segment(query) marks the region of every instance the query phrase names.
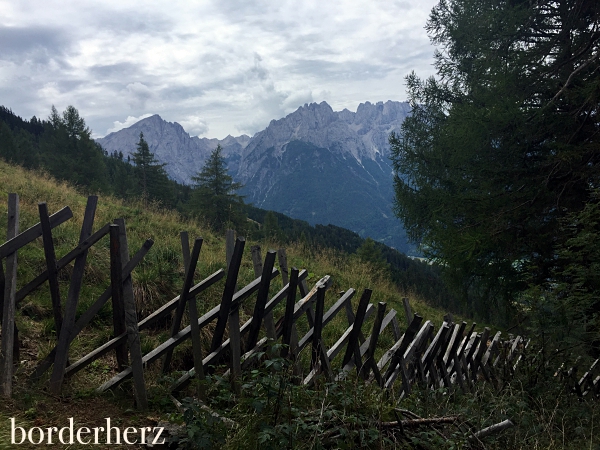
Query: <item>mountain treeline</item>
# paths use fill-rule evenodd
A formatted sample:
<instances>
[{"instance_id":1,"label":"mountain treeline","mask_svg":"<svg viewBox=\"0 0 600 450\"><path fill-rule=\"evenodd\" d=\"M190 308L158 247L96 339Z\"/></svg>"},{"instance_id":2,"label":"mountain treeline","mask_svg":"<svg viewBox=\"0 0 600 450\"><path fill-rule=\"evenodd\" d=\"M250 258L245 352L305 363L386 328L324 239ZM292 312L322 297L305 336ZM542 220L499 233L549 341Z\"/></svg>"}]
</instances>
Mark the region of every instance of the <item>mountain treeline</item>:
<instances>
[{"instance_id":1,"label":"mountain treeline","mask_svg":"<svg viewBox=\"0 0 600 450\"><path fill-rule=\"evenodd\" d=\"M43 169L56 178L71 182L84 192L111 194L124 198L145 196L152 201L158 202L171 209L187 202L191 188L170 180L164 172L153 171L147 167L158 165L156 161L146 161L142 158L135 165L119 151L108 155L91 137L91 132L75 107L70 106L61 114L53 107L48 120L40 120L34 116L31 120L25 120L15 114L8 107L0 106L0 154L6 161L32 169ZM148 174L152 179L145 184L144 179ZM146 185L151 187L150 192L146 192Z\"/></svg>"}]
</instances>

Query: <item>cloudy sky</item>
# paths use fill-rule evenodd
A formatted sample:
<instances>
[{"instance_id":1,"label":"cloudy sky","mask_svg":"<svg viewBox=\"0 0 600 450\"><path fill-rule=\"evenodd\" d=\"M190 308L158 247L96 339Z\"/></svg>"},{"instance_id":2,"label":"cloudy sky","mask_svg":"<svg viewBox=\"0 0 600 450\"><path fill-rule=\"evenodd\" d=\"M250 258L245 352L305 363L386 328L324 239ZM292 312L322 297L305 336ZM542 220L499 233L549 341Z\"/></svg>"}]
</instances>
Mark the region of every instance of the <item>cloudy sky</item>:
<instances>
[{"instance_id":1,"label":"cloudy sky","mask_svg":"<svg viewBox=\"0 0 600 450\"><path fill-rule=\"evenodd\" d=\"M97 138L152 114L160 114L164 120L179 122L192 135L221 138L227 135L253 134L266 127L271 119L281 118L305 103L327 101L336 111L345 108L355 111L359 103L406 99L404 77L414 69L421 76L433 75L433 49L423 28L434 0L320 0L270 1L262 0L145 1L113 0L0 0L0 103L24 118L48 118L52 104L60 111L70 104L77 108Z\"/></svg>"}]
</instances>

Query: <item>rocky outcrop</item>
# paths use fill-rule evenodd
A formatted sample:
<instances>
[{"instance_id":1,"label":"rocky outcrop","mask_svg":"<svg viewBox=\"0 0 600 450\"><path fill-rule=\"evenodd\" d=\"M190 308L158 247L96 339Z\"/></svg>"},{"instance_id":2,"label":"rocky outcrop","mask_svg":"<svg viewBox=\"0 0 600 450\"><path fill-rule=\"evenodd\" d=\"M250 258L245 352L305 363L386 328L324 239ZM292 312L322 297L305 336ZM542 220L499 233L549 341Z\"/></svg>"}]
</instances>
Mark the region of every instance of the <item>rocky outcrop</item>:
<instances>
[{"instance_id":1,"label":"rocky outcrop","mask_svg":"<svg viewBox=\"0 0 600 450\"><path fill-rule=\"evenodd\" d=\"M190 183L191 177L200 171L211 151L219 144L223 147L229 170L235 180L245 185L243 192L247 201L259 207L274 210L311 223L331 224L350 229L364 237L369 236L407 253L411 251L400 223L392 214L393 180L388 139L391 131L399 131L403 121L410 112L408 103L389 101L374 103L366 102L359 105L356 112L345 110L335 112L326 102L306 104L284 118L272 120L266 128L253 136L227 137L223 140L192 137L177 123L166 122L157 115L142 120L131 127L97 140L108 152L121 151L126 155L133 153L142 131L156 158L167 165L165 169L172 178L182 183Z\"/></svg>"},{"instance_id":2,"label":"rocky outcrop","mask_svg":"<svg viewBox=\"0 0 600 450\"><path fill-rule=\"evenodd\" d=\"M232 164L230 170L238 168L234 161L239 161L242 149L249 143L250 137L245 135L238 137L227 136L224 140L191 137L178 122L171 123L164 120L157 114L140 121L128 128L123 129L96 140L104 149L110 153L121 151L126 158L135 152L141 131L148 143L150 150L160 162L166 163L165 169L171 178L183 184L191 184L191 178L200 171L211 152L219 143L223 147L225 156L232 155Z\"/></svg>"}]
</instances>

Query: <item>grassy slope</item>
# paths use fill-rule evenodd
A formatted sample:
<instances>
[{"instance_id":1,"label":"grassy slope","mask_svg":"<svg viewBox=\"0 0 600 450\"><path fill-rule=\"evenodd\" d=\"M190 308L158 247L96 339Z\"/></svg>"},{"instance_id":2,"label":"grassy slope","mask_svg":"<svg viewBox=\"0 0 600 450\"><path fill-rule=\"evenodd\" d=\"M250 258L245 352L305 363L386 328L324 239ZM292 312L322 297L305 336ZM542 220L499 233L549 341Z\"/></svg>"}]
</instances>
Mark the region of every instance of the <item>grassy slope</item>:
<instances>
[{"instance_id":1,"label":"grassy slope","mask_svg":"<svg viewBox=\"0 0 600 450\"><path fill-rule=\"evenodd\" d=\"M37 361L49 351L55 340L48 288L46 284L22 303L17 319L22 341L20 364L16 373L14 401L0 401L0 449L9 447L9 417L15 417L20 426L65 426L69 417L74 417L78 426L102 426L105 416L118 420L120 426L151 426L174 410L165 392L169 382L159 376L156 363L145 372L152 409L143 415L133 409L131 387L126 383L114 392L103 396L96 395L93 390L116 372L112 354L97 361L67 381L60 398L49 395L44 389L45 381L36 386L28 384L27 377ZM488 448L594 448L593 418L599 414L596 403L581 402L564 391L557 382L528 389L517 383L499 395L482 385L475 394L466 396L441 392L418 392L402 402L401 406L425 416L458 414L467 419L478 429L509 417L517 424L516 428L487 443ZM101 197L94 230L117 217L124 217L128 227L131 252L137 250L146 238L152 238L156 242L144 263L133 273L139 313L146 315L177 294L182 282L183 273L178 232L188 230L191 237L202 235L205 239L196 276L197 281L225 265L225 240L196 223L182 221L175 213L154 207L147 209L140 204L128 204L113 198ZM6 193L18 192L21 203L21 231L38 222L37 203L46 200L51 213L67 205L73 209L74 218L54 230L57 257L61 257L76 245L86 198L71 187L57 182L44 175L28 172L0 161L0 229L6 228ZM309 286L325 275L331 275L334 283L327 296L327 306L334 302L339 291L354 287L359 293L353 300L355 309L362 288L369 287L374 291L372 302L384 301L399 312L400 323L404 323L400 294L390 281L378 278L371 268L358 260L328 251L315 252L298 245L287 247L289 265L307 269L310 273ZM108 245L106 237L90 251L80 309L91 303L109 283ZM111 333L110 307L106 306L98 317L72 344L71 355L72 361L107 340ZM361 411L382 411L390 407L387 399L373 391L350 385L337 404L330 399L329 408L341 408L339 404L353 403L356 415ZM42 245L39 238L20 252L18 281L20 287L45 268ZM230 439L224 448L252 447L256 435L248 425ZM251 245L259 244L266 250L270 243L247 242L240 278L240 286L254 278L249 249ZM168 323L142 336L143 351L148 351L167 336ZM410 298L413 309L439 325L444 312L429 307L417 298ZM198 299L200 313L219 302L223 281ZM345 317L340 317L325 329L324 341L330 346L347 325ZM174 370L191 367L189 343L175 353ZM225 412L242 421L260 420L236 407ZM303 408L321 410L321 395L328 396L326 391L303 403ZM68 274L61 277L61 293L64 300L68 287ZM242 316L247 315L251 308L251 299L245 306ZM429 448L451 448L449 443L441 444ZM282 284L277 278L272 293ZM300 322L299 329L307 329L307 323ZM392 343L388 336L381 345ZM309 394L291 390L300 396Z\"/></svg>"},{"instance_id":2,"label":"grassy slope","mask_svg":"<svg viewBox=\"0 0 600 450\"><path fill-rule=\"evenodd\" d=\"M114 373L112 357L103 358L75 376L64 388L64 399L56 399L43 394L43 385L32 387L26 384L26 378L39 358L43 357L56 342L48 288L45 284L21 303L17 321L23 343L21 362L16 375L15 397L27 399L22 402L0 404L0 444L5 437L8 417L18 416L20 422L47 423L49 417L67 418L77 413L92 420L101 419L107 414L119 414L132 406L129 395L107 399L97 399L91 391ZM111 197L100 197L94 230L118 217L124 217L127 224L130 252L137 250L148 237L156 242L145 261L134 273L134 286L140 314L145 316L178 294L183 276L179 237L180 230L188 230L190 237L201 236L205 239L195 279L200 280L216 270L225 267L225 239L196 223L182 220L176 213L153 206L145 209L141 203L127 203ZM0 161L0 229L6 230L6 200L8 192L16 192L20 199L20 231L24 230L39 221L37 202L46 201L52 214L68 204L75 217L53 230L57 259L76 246L87 197L66 184L57 182L44 174L30 172ZM287 249L289 267L307 268L310 274L309 286L328 273L333 278L333 287L328 291L327 306L336 301L336 292L353 287L359 292L354 299L354 308L364 287L373 288L372 302L384 301L400 313L399 320L404 321L400 296L393 284L374 275L370 267L355 258L349 258L331 251L313 252L299 245L290 245ZM90 250L80 303L79 314L110 284L108 239L104 238ZM92 325L87 327L72 345L71 355L72 361L107 340L111 333L110 305L106 305ZM41 238L19 251L18 288L45 269ZM249 249L251 245L259 244L266 250L270 243L247 242L243 265L240 271L240 286L254 279ZM201 313L220 301L222 282L198 299ZM143 350L148 351L166 336L168 326L164 326L141 337ZM442 313L415 299L411 299L414 309L435 322L442 323ZM330 346L347 325L341 318L325 329ZM183 369L190 352L184 348L175 359L175 369ZM61 277L61 295L64 303L68 289L68 270ZM85 400L90 396L94 399L94 405L104 405L90 411ZM165 397L156 396L154 406L159 408ZM146 421L145 417L133 414L130 421ZM278 277L271 292L282 286ZM158 378L149 373L149 385ZM248 302L245 313L249 314L252 305ZM299 329L308 327L305 323L299 323ZM65 402L72 406L64 409Z\"/></svg>"}]
</instances>

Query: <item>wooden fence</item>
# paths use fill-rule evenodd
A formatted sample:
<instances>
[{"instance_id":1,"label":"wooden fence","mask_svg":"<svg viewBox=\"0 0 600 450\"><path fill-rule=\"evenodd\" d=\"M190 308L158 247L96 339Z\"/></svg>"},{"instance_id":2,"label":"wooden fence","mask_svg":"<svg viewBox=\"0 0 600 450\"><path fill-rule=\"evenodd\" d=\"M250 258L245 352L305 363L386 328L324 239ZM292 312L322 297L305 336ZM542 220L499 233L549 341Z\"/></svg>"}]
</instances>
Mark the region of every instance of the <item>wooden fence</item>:
<instances>
[{"instance_id":1,"label":"wooden fence","mask_svg":"<svg viewBox=\"0 0 600 450\"><path fill-rule=\"evenodd\" d=\"M118 219L92 233L97 198L89 196L78 246L57 261L52 240L52 230L73 216L68 206L49 216L45 203L39 203L40 223L19 233L19 204L17 194L9 194L7 241L0 248L0 262L5 260L6 271L1 270L2 351L0 388L3 396L12 396L13 363L18 360L18 332L15 322L16 307L27 295L47 281L52 302L57 341L53 350L39 361L31 376L35 381L52 367L49 386L51 392L59 394L65 379L109 352L114 351L120 372L97 389L105 392L133 376L136 405L142 409L148 407L144 371L147 365L162 358L162 373L169 373L174 349L188 339L192 341L193 365L172 386L173 393L181 390L194 380L201 380L216 366L224 366L234 391L239 392L242 373L254 364L274 342L282 342L281 356L291 359L296 378L308 386L319 376L337 381L354 371L366 381L377 383L382 389L395 390L399 397L409 395L416 382L432 388L454 386L466 392L473 389L474 382L489 382L498 387L507 372L513 373L530 343L519 336L503 340L499 331L492 336L489 327L477 333L475 324L454 323L450 314L439 328L412 311L407 299L402 300L406 325L401 325L394 309L388 310L386 303L371 304L371 290L366 289L361 293L354 311L352 300L358 293L352 288L340 293L332 306L325 311L325 294L333 282L329 276L323 277L309 290L306 271L288 267L285 249L267 251L263 262L260 247L251 248L255 279L239 289L238 276L245 248L245 239L228 230L226 242L227 270L218 270L194 285L194 276L203 241L196 237L191 248L187 232L180 233L185 273L180 294L139 322L136 313L131 273L152 247L153 241L148 239L134 255L130 257L124 220ZM108 234L110 242L110 286L76 321L76 313L88 249ZM69 345L106 303L111 298L114 337L82 358L69 363ZM17 291L16 274L18 249L42 236L47 269ZM595 376L597 360L580 379L576 379L576 368L558 370L557 376L573 380L572 390L582 397L600 395L600 376ZM170 337L148 353L141 354L140 332L167 316L172 316ZM197 309L196 296L225 277L220 304L201 315ZM339 314L345 315L346 329L335 341L327 342L322 331ZM74 260L67 298L63 308L58 287L58 273ZM211 347L203 348L199 332L211 323ZM282 288L271 296L271 281L278 276L282 277ZM240 323L240 309L245 303L252 316ZM198 383L198 396L203 397L203 383ZM190 324L182 327L185 310ZM374 315L373 324L367 328L367 319ZM311 354L303 358L302 353L308 346ZM394 343L388 348L381 348L384 341ZM304 316L307 326L297 326Z\"/></svg>"}]
</instances>

